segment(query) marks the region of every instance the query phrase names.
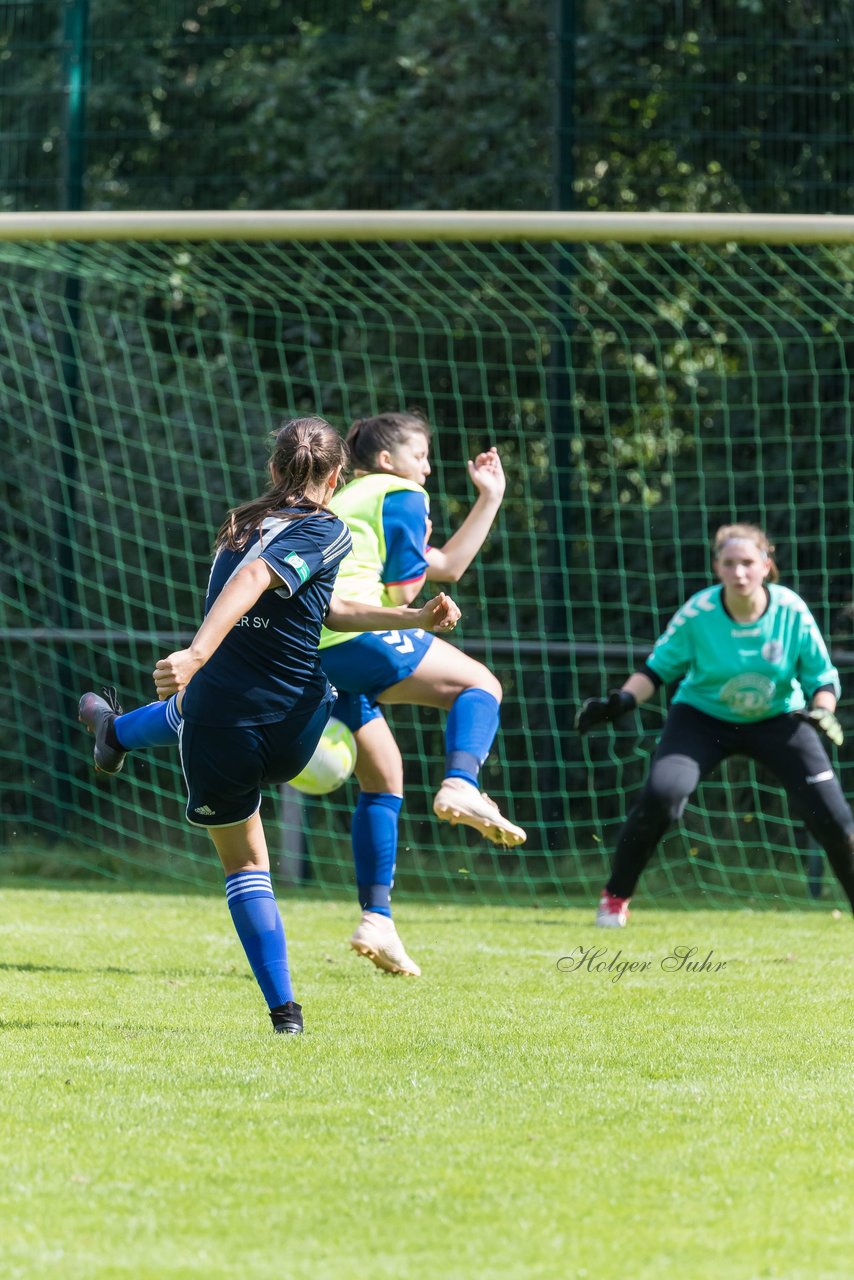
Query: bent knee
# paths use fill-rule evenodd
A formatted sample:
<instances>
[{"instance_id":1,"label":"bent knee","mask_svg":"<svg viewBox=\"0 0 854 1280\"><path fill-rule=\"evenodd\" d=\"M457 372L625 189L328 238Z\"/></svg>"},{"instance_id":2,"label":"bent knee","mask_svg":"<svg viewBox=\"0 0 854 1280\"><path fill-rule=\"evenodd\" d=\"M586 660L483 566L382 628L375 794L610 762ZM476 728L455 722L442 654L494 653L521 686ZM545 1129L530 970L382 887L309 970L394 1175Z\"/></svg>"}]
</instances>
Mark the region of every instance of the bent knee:
<instances>
[{"instance_id":1,"label":"bent knee","mask_svg":"<svg viewBox=\"0 0 854 1280\"><path fill-rule=\"evenodd\" d=\"M491 695L500 703L503 697L503 688L497 677L487 668L481 664L478 664L479 670L475 679L466 687L479 689Z\"/></svg>"},{"instance_id":2,"label":"bent knee","mask_svg":"<svg viewBox=\"0 0 854 1280\"><path fill-rule=\"evenodd\" d=\"M442 705L448 708L464 693L474 690L478 690L489 694L500 704L503 694L501 683L487 667L477 661L466 659L464 663L456 664L445 672L440 680L434 686L434 692L442 701Z\"/></svg>"},{"instance_id":3,"label":"bent knee","mask_svg":"<svg viewBox=\"0 0 854 1280\"><path fill-rule=\"evenodd\" d=\"M403 794L403 770L402 761L398 760L391 760L385 765L369 762L357 763L355 770L356 779L362 792L388 794Z\"/></svg>"},{"instance_id":4,"label":"bent knee","mask_svg":"<svg viewBox=\"0 0 854 1280\"><path fill-rule=\"evenodd\" d=\"M688 800L699 783L699 770L695 762L689 757L673 755L656 762L651 772L646 789L649 800L665 812L670 819L675 821L682 817Z\"/></svg>"}]
</instances>

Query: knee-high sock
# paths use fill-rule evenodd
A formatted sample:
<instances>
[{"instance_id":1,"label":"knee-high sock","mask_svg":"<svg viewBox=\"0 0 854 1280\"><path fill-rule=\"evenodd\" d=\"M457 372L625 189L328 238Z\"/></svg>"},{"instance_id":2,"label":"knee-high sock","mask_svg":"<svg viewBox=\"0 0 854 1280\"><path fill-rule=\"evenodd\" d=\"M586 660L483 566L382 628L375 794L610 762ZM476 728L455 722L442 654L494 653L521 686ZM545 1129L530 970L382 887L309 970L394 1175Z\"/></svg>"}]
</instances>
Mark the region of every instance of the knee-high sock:
<instances>
[{"instance_id":1,"label":"knee-high sock","mask_svg":"<svg viewBox=\"0 0 854 1280\"><path fill-rule=\"evenodd\" d=\"M143 747L166 746L176 743L181 716L177 709L177 694L163 702L154 702L118 717L113 723L112 728L119 746L127 750Z\"/></svg>"},{"instance_id":2,"label":"knee-high sock","mask_svg":"<svg viewBox=\"0 0 854 1280\"><path fill-rule=\"evenodd\" d=\"M398 841L398 821L402 803L401 797L388 793L370 793L362 792L353 815L352 826L352 838L355 868L359 899L362 908L391 917L390 893L393 883Z\"/></svg>"},{"instance_id":3,"label":"knee-high sock","mask_svg":"<svg viewBox=\"0 0 854 1280\"><path fill-rule=\"evenodd\" d=\"M294 999L289 971L285 931L272 889L270 873L265 871L241 871L226 877L226 898L233 922L255 977L270 1008L276 1008Z\"/></svg>"},{"instance_id":4,"label":"knee-high sock","mask_svg":"<svg viewBox=\"0 0 854 1280\"><path fill-rule=\"evenodd\" d=\"M500 704L494 696L484 690L475 688L465 690L456 698L450 709L445 731L446 749L446 763L445 776L463 778L477 787L479 771L485 761L498 730L500 718Z\"/></svg>"}]
</instances>

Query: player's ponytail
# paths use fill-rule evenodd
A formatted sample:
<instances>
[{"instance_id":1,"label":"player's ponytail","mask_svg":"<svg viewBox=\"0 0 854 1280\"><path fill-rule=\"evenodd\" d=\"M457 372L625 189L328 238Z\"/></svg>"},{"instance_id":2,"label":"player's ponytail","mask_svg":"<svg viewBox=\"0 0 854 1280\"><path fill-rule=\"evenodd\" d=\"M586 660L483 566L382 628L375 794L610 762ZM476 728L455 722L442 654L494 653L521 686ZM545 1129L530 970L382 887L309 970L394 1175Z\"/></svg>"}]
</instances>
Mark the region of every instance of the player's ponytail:
<instances>
[{"instance_id":1,"label":"player's ponytail","mask_svg":"<svg viewBox=\"0 0 854 1280\"><path fill-rule=\"evenodd\" d=\"M384 450L391 450L414 433L422 433L429 441L431 432L427 419L417 410L403 412L390 412L354 421L347 435L346 440L353 469L365 472L376 471L378 455Z\"/></svg>"},{"instance_id":2,"label":"player's ponytail","mask_svg":"<svg viewBox=\"0 0 854 1280\"><path fill-rule=\"evenodd\" d=\"M768 578L771 582L778 582L779 572L774 557L775 548L762 528L758 525L747 523L737 523L720 527L716 532L713 542L713 556L715 560L719 558L725 545L731 541L747 541L754 544L766 560L770 562Z\"/></svg>"},{"instance_id":3,"label":"player's ponytail","mask_svg":"<svg viewBox=\"0 0 854 1280\"><path fill-rule=\"evenodd\" d=\"M268 462L272 483L271 488L258 498L238 506L229 511L216 537L215 549L226 547L237 550L244 548L270 514L310 502L309 514L323 509L306 498L306 492L321 485L336 467L346 462L348 454L347 446L338 433L326 420L317 416L288 420L272 436L272 449Z\"/></svg>"}]
</instances>

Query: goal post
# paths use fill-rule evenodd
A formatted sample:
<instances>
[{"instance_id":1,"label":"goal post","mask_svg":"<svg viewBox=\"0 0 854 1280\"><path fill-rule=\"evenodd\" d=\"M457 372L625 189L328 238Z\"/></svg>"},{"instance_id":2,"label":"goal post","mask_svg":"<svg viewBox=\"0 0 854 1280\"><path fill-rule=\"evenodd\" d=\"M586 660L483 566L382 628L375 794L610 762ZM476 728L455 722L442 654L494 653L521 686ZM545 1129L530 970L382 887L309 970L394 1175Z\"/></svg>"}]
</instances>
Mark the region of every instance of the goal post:
<instances>
[{"instance_id":1,"label":"goal post","mask_svg":"<svg viewBox=\"0 0 854 1280\"><path fill-rule=\"evenodd\" d=\"M847 244L854 242L854 216L745 214L575 212L303 210L271 211L225 210L187 211L55 211L0 214L0 240L73 242L114 241L282 241L375 242L401 241L606 243L616 241L626 244L680 243Z\"/></svg>"},{"instance_id":2,"label":"goal post","mask_svg":"<svg viewBox=\"0 0 854 1280\"><path fill-rule=\"evenodd\" d=\"M135 753L117 779L98 779L75 709L81 691L115 682L126 707L151 699L153 661L192 633L199 620L213 534L226 507L254 492L262 471L267 431L286 415L317 411L343 430L356 417L394 407L421 407L435 427L432 516L437 541L454 530L473 497L464 462L479 448L497 443L509 478L505 504L483 553L454 592L464 611L457 642L496 671L505 688L501 732L483 774L484 787L531 833L524 848L507 854L432 819L431 798L443 770L442 718L435 711L395 708L388 714L405 754L407 787L397 879L399 892L524 903L578 901L599 891L620 822L642 783L664 707L656 700L626 726L580 740L570 726L579 700L613 686L644 656L683 598L709 581L709 541L717 525L739 518L761 522L776 543L783 580L806 598L830 642L843 679L843 722L853 659L850 512L852 508L851 336L854 218L736 215L297 212L10 214L0 216L2 270L0 378L7 461L0 482L7 528L0 582L0 640L11 692L0 713L3 864L9 870L216 883L206 838L183 823L183 784L174 752ZM815 854L772 779L736 761L701 789L679 830L668 836L644 884L674 900L811 902L816 880ZM272 848L306 847L303 863L314 889L336 894L352 882L348 833L354 783L326 800L306 802L297 842L274 795L264 802ZM836 885L826 876L823 902L836 901Z\"/></svg>"}]
</instances>

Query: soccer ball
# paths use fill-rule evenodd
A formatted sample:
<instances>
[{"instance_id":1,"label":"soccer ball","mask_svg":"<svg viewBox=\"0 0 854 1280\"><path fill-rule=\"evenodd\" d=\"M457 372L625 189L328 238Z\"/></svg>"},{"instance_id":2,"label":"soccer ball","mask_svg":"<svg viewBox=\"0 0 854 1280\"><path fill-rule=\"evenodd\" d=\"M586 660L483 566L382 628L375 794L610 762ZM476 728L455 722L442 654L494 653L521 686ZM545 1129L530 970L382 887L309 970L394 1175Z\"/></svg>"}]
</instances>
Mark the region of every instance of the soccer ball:
<instances>
[{"instance_id":1,"label":"soccer ball","mask_svg":"<svg viewBox=\"0 0 854 1280\"><path fill-rule=\"evenodd\" d=\"M322 734L314 754L303 770L288 784L301 793L313 796L325 795L339 788L353 773L356 761L357 749L353 734L345 724L334 718L330 718Z\"/></svg>"}]
</instances>

